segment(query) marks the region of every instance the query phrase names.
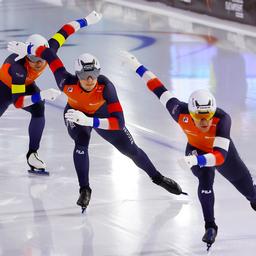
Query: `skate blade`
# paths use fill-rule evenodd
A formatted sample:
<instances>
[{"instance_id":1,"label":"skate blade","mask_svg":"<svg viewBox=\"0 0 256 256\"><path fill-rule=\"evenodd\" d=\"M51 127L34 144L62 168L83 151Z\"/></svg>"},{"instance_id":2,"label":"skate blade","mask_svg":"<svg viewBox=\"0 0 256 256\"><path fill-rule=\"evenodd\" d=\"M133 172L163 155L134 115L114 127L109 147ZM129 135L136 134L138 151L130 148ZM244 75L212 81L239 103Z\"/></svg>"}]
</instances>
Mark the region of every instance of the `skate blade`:
<instances>
[{"instance_id":1,"label":"skate blade","mask_svg":"<svg viewBox=\"0 0 256 256\"><path fill-rule=\"evenodd\" d=\"M83 215L86 210L86 207L81 207L82 209L81 208L82 212L81 212Z\"/></svg>"},{"instance_id":2,"label":"skate blade","mask_svg":"<svg viewBox=\"0 0 256 256\"><path fill-rule=\"evenodd\" d=\"M30 169L29 171L28 169L28 173L35 175L42 176L49 176L49 172L45 170L35 169L34 170Z\"/></svg>"},{"instance_id":3,"label":"skate blade","mask_svg":"<svg viewBox=\"0 0 256 256\"><path fill-rule=\"evenodd\" d=\"M211 243L207 243L207 252L209 252L212 245Z\"/></svg>"}]
</instances>

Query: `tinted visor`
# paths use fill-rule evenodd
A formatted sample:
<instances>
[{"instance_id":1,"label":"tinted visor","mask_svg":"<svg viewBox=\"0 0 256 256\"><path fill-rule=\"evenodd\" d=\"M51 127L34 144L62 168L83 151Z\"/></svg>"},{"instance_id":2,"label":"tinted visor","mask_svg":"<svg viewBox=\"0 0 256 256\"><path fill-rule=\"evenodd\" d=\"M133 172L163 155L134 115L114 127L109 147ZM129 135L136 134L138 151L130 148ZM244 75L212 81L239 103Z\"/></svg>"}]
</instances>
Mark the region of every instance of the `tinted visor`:
<instances>
[{"instance_id":1,"label":"tinted visor","mask_svg":"<svg viewBox=\"0 0 256 256\"><path fill-rule=\"evenodd\" d=\"M43 62L46 61L41 58L33 55L27 55L27 57L29 60L30 61L35 63L41 61L39 62Z\"/></svg>"},{"instance_id":2,"label":"tinted visor","mask_svg":"<svg viewBox=\"0 0 256 256\"><path fill-rule=\"evenodd\" d=\"M198 113L190 112L190 114L194 120L196 120L200 121L202 119L211 120L213 117L215 113L213 112L202 113Z\"/></svg>"},{"instance_id":3,"label":"tinted visor","mask_svg":"<svg viewBox=\"0 0 256 256\"><path fill-rule=\"evenodd\" d=\"M78 76L79 80L87 80L90 76L93 80L96 79L97 79L100 73L100 69L94 69L92 70L88 70L76 71L76 75Z\"/></svg>"}]
</instances>

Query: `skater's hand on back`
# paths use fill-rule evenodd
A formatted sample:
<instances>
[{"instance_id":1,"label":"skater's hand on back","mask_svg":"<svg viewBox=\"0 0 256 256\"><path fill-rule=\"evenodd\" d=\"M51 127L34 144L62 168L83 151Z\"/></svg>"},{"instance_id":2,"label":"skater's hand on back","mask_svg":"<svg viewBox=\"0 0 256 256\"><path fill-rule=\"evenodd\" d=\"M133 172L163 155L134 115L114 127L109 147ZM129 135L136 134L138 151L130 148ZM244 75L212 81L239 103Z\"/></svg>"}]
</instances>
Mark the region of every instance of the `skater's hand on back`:
<instances>
[{"instance_id":1,"label":"skater's hand on back","mask_svg":"<svg viewBox=\"0 0 256 256\"><path fill-rule=\"evenodd\" d=\"M28 48L29 44L21 42L14 41L10 41L12 42L9 42L7 47L8 51L9 51L18 55L15 59L15 61L17 61L23 58L27 55L28 51Z\"/></svg>"},{"instance_id":2,"label":"skater's hand on back","mask_svg":"<svg viewBox=\"0 0 256 256\"><path fill-rule=\"evenodd\" d=\"M57 97L61 95L61 92L60 91L53 88L49 88L51 89L47 89L40 92L41 99L43 100L47 100L54 101Z\"/></svg>"},{"instance_id":3,"label":"skater's hand on back","mask_svg":"<svg viewBox=\"0 0 256 256\"><path fill-rule=\"evenodd\" d=\"M76 123L83 126L93 126L93 118L89 117L88 117L82 112L78 110L73 109L69 109L65 114L65 117L67 121L71 122Z\"/></svg>"},{"instance_id":4,"label":"skater's hand on back","mask_svg":"<svg viewBox=\"0 0 256 256\"><path fill-rule=\"evenodd\" d=\"M182 158L178 160L178 163L182 169L187 170L194 166L198 164L198 161L196 156L194 155L188 155L190 156L185 156Z\"/></svg>"},{"instance_id":5,"label":"skater's hand on back","mask_svg":"<svg viewBox=\"0 0 256 256\"><path fill-rule=\"evenodd\" d=\"M131 69L134 71L136 71L138 67L142 66L141 65L141 64L137 59L135 56L130 53L126 51L120 51L119 53L121 60L122 64L126 65Z\"/></svg>"}]
</instances>

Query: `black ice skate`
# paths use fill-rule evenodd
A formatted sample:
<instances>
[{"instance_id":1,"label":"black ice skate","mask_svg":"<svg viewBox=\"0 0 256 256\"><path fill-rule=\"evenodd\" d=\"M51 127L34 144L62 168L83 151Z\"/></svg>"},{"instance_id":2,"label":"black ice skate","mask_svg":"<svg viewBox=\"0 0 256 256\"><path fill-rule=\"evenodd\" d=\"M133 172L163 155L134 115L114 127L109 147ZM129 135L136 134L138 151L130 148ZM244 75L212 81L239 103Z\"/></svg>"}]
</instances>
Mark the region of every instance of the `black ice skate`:
<instances>
[{"instance_id":1,"label":"black ice skate","mask_svg":"<svg viewBox=\"0 0 256 256\"><path fill-rule=\"evenodd\" d=\"M80 189L80 195L77 202L77 205L81 206L82 210L82 212L83 214L89 204L91 196L91 191L92 191L90 187L85 187Z\"/></svg>"},{"instance_id":2,"label":"black ice skate","mask_svg":"<svg viewBox=\"0 0 256 256\"><path fill-rule=\"evenodd\" d=\"M173 180L169 178L165 177L161 175L160 177L154 178L153 177L153 182L158 185L162 187L168 191L169 192L173 194L179 195L182 194L187 195L187 193L182 191L182 190L178 183L177 183Z\"/></svg>"},{"instance_id":3,"label":"black ice skate","mask_svg":"<svg viewBox=\"0 0 256 256\"><path fill-rule=\"evenodd\" d=\"M208 252L210 248L215 241L217 234L217 229L213 228L207 228L203 237L202 236L202 241L206 243L207 245L207 250Z\"/></svg>"},{"instance_id":4,"label":"black ice skate","mask_svg":"<svg viewBox=\"0 0 256 256\"><path fill-rule=\"evenodd\" d=\"M46 165L39 157L37 152L29 152L26 157L27 157L27 162L31 169L27 171L30 172L28 173L39 175L49 175L49 172L45 170L46 166Z\"/></svg>"}]
</instances>

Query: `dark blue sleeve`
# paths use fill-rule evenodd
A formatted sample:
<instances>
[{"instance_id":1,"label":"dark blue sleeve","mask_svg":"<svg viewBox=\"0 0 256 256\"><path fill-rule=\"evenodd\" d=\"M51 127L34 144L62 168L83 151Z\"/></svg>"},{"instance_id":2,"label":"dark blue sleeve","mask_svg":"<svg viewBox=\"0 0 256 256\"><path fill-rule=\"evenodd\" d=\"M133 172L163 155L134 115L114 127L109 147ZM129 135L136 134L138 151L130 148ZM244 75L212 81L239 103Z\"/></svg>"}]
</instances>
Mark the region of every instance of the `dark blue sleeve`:
<instances>
[{"instance_id":1,"label":"dark blue sleeve","mask_svg":"<svg viewBox=\"0 0 256 256\"><path fill-rule=\"evenodd\" d=\"M26 80L27 73L25 69L22 65L14 63L10 66L9 73L12 78L12 85L11 89L12 93L12 100L14 105L16 106L16 102L20 99L20 97L24 96L26 92L25 80Z\"/></svg>"},{"instance_id":2,"label":"dark blue sleeve","mask_svg":"<svg viewBox=\"0 0 256 256\"><path fill-rule=\"evenodd\" d=\"M40 57L46 60L51 70L54 75L57 85L61 91L63 91L66 79L67 79L73 75L68 72L67 71L62 62L53 49L49 48L45 48L41 54L40 53Z\"/></svg>"},{"instance_id":3,"label":"dark blue sleeve","mask_svg":"<svg viewBox=\"0 0 256 256\"><path fill-rule=\"evenodd\" d=\"M187 103L182 102L180 101L175 97L171 96L171 94L163 84L161 83L158 87L151 91L158 97L158 98L162 103L168 111L169 113L176 122L178 122L179 116L182 113L187 112L188 106L187 108ZM166 99L166 104L165 101L163 103L163 95L165 95ZM170 94L170 96L167 95Z\"/></svg>"},{"instance_id":4,"label":"dark blue sleeve","mask_svg":"<svg viewBox=\"0 0 256 256\"><path fill-rule=\"evenodd\" d=\"M218 142L219 143L214 142L214 145L213 150L216 151L216 150L220 152L223 156L225 160L228 152L228 148L224 148L226 147L226 143L229 143L230 141L231 120L231 117L226 113L224 113L224 112L219 115L219 110L217 110L216 117L220 118L220 120L217 125L216 130L216 140L222 141L222 143Z\"/></svg>"},{"instance_id":5,"label":"dark blue sleeve","mask_svg":"<svg viewBox=\"0 0 256 256\"><path fill-rule=\"evenodd\" d=\"M113 117L117 119L119 124L119 127L122 128L125 126L125 122L122 108L118 98L116 90L113 84L108 78L104 76L100 76L98 82L105 85L103 93L103 96L106 101L107 107L107 109L110 115L110 117Z\"/></svg>"}]
</instances>

